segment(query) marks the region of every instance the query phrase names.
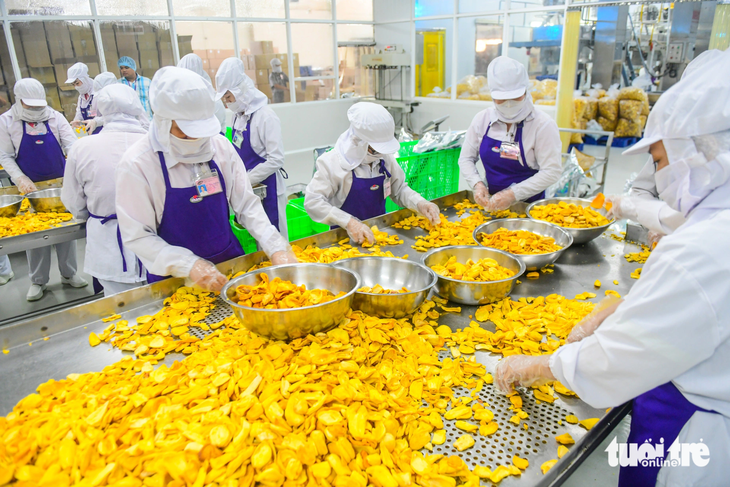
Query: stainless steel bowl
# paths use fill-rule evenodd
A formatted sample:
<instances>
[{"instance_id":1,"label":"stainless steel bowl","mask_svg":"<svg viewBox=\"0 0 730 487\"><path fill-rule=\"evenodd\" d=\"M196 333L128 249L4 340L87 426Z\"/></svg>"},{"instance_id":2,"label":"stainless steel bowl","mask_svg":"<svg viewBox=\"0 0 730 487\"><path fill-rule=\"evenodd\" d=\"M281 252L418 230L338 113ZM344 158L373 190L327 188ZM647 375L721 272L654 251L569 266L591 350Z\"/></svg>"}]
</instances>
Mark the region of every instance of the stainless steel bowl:
<instances>
[{"instance_id":1,"label":"stainless steel bowl","mask_svg":"<svg viewBox=\"0 0 730 487\"><path fill-rule=\"evenodd\" d=\"M10 218L16 216L19 210L23 200L25 196L19 195L0 195L0 217L5 217Z\"/></svg>"},{"instance_id":2,"label":"stainless steel bowl","mask_svg":"<svg viewBox=\"0 0 730 487\"><path fill-rule=\"evenodd\" d=\"M340 324L352 306L355 293L361 286L359 276L350 270L325 264L302 263L269 267L247 273L231 280L221 291L221 295L233 310L234 314L245 328L262 336L278 340L285 340L299 338L326 331ZM334 293L345 292L344 296L323 304L303 308L287 309L259 309L239 305L232 300L238 285L255 285L259 283L258 274L265 274L272 280L277 277L298 285L306 285L307 289L325 289Z\"/></svg>"},{"instance_id":3,"label":"stainless steel bowl","mask_svg":"<svg viewBox=\"0 0 730 487\"><path fill-rule=\"evenodd\" d=\"M511 205L508 209L513 212L520 214L526 214L526 210L529 205L530 204L523 201L517 201ZM500 218L495 218L489 211L484 213L494 219L502 219Z\"/></svg>"},{"instance_id":4,"label":"stainless steel bowl","mask_svg":"<svg viewBox=\"0 0 730 487\"><path fill-rule=\"evenodd\" d=\"M465 263L469 258L475 261L485 258L494 259L500 265L515 272L514 276L504 280L485 282L463 281L437 275L436 293L442 297L454 302L467 305L484 305L501 299L509 295L513 289L517 279L525 270L525 264L514 256L506 252L489 248L477 246L452 246L430 250L422 259L423 264L430 268L433 266L445 264L451 256L455 256L458 262Z\"/></svg>"},{"instance_id":5,"label":"stainless steel bowl","mask_svg":"<svg viewBox=\"0 0 730 487\"><path fill-rule=\"evenodd\" d=\"M421 264L403 259L378 257L360 257L337 261L332 265L352 270L360 276L362 286L372 287L378 284L387 289L399 290L404 287L411 291L407 293L391 294L379 294L356 292L353 304L353 309L358 309L367 314L387 318L394 318L399 319L413 313L426 299L431 289L437 283L437 276L432 270Z\"/></svg>"},{"instance_id":6,"label":"stainless steel bowl","mask_svg":"<svg viewBox=\"0 0 730 487\"><path fill-rule=\"evenodd\" d=\"M26 196L28 199L33 210L37 212L68 212L61 200L61 188L52 188L28 193Z\"/></svg>"},{"instance_id":7,"label":"stainless steel bowl","mask_svg":"<svg viewBox=\"0 0 730 487\"><path fill-rule=\"evenodd\" d=\"M563 248L554 252L539 254L519 254L509 253L522 261L525 265L527 270L536 270L555 262L560 256L573 242L573 237L564 229L554 224L534 219L514 218L512 219L501 219L485 223L476 228L473 233L473 238L477 244L482 245L478 238L478 234L482 233L491 234L499 228L505 228L512 231L523 230L528 231L546 237L550 237L554 239L556 244Z\"/></svg>"},{"instance_id":8,"label":"stainless steel bowl","mask_svg":"<svg viewBox=\"0 0 730 487\"><path fill-rule=\"evenodd\" d=\"M614 219L607 224L602 226L589 228L575 228L559 227L568 232L573 238L573 244L584 244L600 236L610 225L614 223ZM557 204L562 201L571 204L579 205L585 207L590 206L592 200L588 199L574 198L562 197L564 198L551 198L537 201L528 206L527 210L527 214L530 219L538 221L544 221L534 218L530 213L533 207L551 204ZM595 211L606 217L607 213L604 207Z\"/></svg>"}]
</instances>

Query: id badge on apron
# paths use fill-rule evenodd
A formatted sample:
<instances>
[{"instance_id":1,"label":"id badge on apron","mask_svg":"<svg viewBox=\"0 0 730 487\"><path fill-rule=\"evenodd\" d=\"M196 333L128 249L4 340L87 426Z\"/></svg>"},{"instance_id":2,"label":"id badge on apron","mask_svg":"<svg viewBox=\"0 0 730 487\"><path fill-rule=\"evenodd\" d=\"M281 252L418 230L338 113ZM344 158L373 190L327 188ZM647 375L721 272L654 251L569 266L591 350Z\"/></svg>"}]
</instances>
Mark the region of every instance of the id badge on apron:
<instances>
[{"instance_id":1,"label":"id badge on apron","mask_svg":"<svg viewBox=\"0 0 730 487\"><path fill-rule=\"evenodd\" d=\"M216 194L222 192L222 187L217 170L213 170L211 171L205 171L197 176L195 180L195 185L199 196L203 197Z\"/></svg>"},{"instance_id":2,"label":"id badge on apron","mask_svg":"<svg viewBox=\"0 0 730 487\"><path fill-rule=\"evenodd\" d=\"M390 197L391 193L391 183L390 178L386 178L384 181L384 198Z\"/></svg>"},{"instance_id":3,"label":"id badge on apron","mask_svg":"<svg viewBox=\"0 0 730 487\"><path fill-rule=\"evenodd\" d=\"M33 136L46 135L47 131L46 125L43 123L36 123L26 122L26 134Z\"/></svg>"},{"instance_id":4,"label":"id badge on apron","mask_svg":"<svg viewBox=\"0 0 730 487\"><path fill-rule=\"evenodd\" d=\"M238 130L234 130L232 138L232 143L239 149L241 148L243 140L243 136L242 132Z\"/></svg>"},{"instance_id":5,"label":"id badge on apron","mask_svg":"<svg viewBox=\"0 0 730 487\"><path fill-rule=\"evenodd\" d=\"M520 149L518 143L503 141L500 147L500 157L505 159L518 160L520 159Z\"/></svg>"}]
</instances>

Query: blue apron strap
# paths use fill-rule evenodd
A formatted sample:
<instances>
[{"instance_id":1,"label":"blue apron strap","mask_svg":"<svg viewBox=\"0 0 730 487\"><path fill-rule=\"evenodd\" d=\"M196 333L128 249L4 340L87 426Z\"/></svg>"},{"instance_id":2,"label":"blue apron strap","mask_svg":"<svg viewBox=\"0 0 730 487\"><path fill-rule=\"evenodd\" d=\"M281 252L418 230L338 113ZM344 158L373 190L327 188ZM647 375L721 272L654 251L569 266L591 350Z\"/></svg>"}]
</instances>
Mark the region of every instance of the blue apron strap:
<instances>
[{"instance_id":1,"label":"blue apron strap","mask_svg":"<svg viewBox=\"0 0 730 487\"><path fill-rule=\"evenodd\" d=\"M123 263L123 272L127 272L127 266L126 261L123 250L123 245L119 225L117 225L117 230L116 232L117 236L118 248L119 248ZM105 217L95 215L89 212L89 216L96 219L100 220L101 224L103 225L112 220L117 220L117 215L113 214ZM164 167L164 161L163 164Z\"/></svg>"},{"instance_id":2,"label":"blue apron strap","mask_svg":"<svg viewBox=\"0 0 730 487\"><path fill-rule=\"evenodd\" d=\"M171 189L171 185L169 177L168 171L163 153L160 151L158 154L161 165L162 170L166 186L167 189Z\"/></svg>"},{"instance_id":3,"label":"blue apron strap","mask_svg":"<svg viewBox=\"0 0 730 487\"><path fill-rule=\"evenodd\" d=\"M518 124L518 126L516 136L516 140L518 141L520 152L520 156L522 160L522 164L523 166L527 166L525 155L525 153L522 141L522 130L523 132L524 121L523 121Z\"/></svg>"},{"instance_id":4,"label":"blue apron strap","mask_svg":"<svg viewBox=\"0 0 730 487\"><path fill-rule=\"evenodd\" d=\"M385 163L383 159L381 159L380 163L380 172L381 174L385 173L385 175L389 178L393 177L392 176L390 172L387 169L385 165Z\"/></svg>"}]
</instances>

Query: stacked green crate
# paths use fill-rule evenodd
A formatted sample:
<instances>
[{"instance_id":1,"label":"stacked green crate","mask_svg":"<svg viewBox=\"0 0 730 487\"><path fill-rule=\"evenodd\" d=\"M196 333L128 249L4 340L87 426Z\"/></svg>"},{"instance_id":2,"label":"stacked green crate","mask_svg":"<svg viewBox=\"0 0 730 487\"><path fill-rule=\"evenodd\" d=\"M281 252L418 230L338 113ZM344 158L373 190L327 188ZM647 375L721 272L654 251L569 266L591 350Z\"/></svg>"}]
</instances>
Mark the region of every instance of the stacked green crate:
<instances>
[{"instance_id":1,"label":"stacked green crate","mask_svg":"<svg viewBox=\"0 0 730 487\"><path fill-rule=\"evenodd\" d=\"M304 198L299 198L288 202L286 209L287 222L287 226L290 242L328 231L330 226L315 222L310 218L304 208Z\"/></svg>"},{"instance_id":2,"label":"stacked green crate","mask_svg":"<svg viewBox=\"0 0 730 487\"><path fill-rule=\"evenodd\" d=\"M244 251L248 254L254 253L258 250L256 241L250 234L247 229L242 226L235 221L235 215L231 212L230 219L230 224L234 235L242 245Z\"/></svg>"}]
</instances>

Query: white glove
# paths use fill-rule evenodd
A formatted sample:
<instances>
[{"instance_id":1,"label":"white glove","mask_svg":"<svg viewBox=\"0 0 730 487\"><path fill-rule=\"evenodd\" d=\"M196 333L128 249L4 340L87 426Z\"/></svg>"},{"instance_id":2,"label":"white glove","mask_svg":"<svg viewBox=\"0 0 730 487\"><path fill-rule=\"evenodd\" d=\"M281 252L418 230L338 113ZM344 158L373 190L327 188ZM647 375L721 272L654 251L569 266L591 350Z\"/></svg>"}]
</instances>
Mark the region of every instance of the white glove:
<instances>
[{"instance_id":1,"label":"white glove","mask_svg":"<svg viewBox=\"0 0 730 487\"><path fill-rule=\"evenodd\" d=\"M20 176L17 181L17 186L19 190L22 194L27 194L32 192L37 191L37 188L33 182L29 177L25 176Z\"/></svg>"},{"instance_id":2,"label":"white glove","mask_svg":"<svg viewBox=\"0 0 730 487\"><path fill-rule=\"evenodd\" d=\"M433 226L437 226L441 223L440 216L440 211L438 206L434 203L426 201L420 201L417 206L419 213L426 217Z\"/></svg>"},{"instance_id":3,"label":"white glove","mask_svg":"<svg viewBox=\"0 0 730 487\"><path fill-rule=\"evenodd\" d=\"M492 196L489 200L485 209L490 212L495 212L504 210L509 208L516 200L516 198L512 189L505 189Z\"/></svg>"},{"instance_id":4,"label":"white glove","mask_svg":"<svg viewBox=\"0 0 730 487\"><path fill-rule=\"evenodd\" d=\"M296 256L291 249L287 251L279 251L274 253L271 258L272 265L276 265L291 264L300 263Z\"/></svg>"},{"instance_id":5,"label":"white glove","mask_svg":"<svg viewBox=\"0 0 730 487\"><path fill-rule=\"evenodd\" d=\"M610 195L606 200L612 202L612 207L607 213L609 221L613 219L617 220L628 219L637 221L638 217L638 212L631 196L621 195Z\"/></svg>"},{"instance_id":6,"label":"white glove","mask_svg":"<svg viewBox=\"0 0 730 487\"><path fill-rule=\"evenodd\" d=\"M598 327L605 321L605 319L614 313L619 305L623 302L623 299L612 296L608 296L599 302L589 314L574 327L566 339L566 343L570 343L579 341L593 334Z\"/></svg>"},{"instance_id":7,"label":"white glove","mask_svg":"<svg viewBox=\"0 0 730 487\"><path fill-rule=\"evenodd\" d=\"M512 393L513 385L528 387L535 385L540 385L556 379L549 366L550 355L531 356L525 355L511 355L500 360L495 369L495 374L494 378L498 388L502 392L506 394Z\"/></svg>"},{"instance_id":8,"label":"white glove","mask_svg":"<svg viewBox=\"0 0 730 487\"><path fill-rule=\"evenodd\" d=\"M81 120L75 120L70 123L70 125L75 128L83 126L85 121Z\"/></svg>"},{"instance_id":9,"label":"white glove","mask_svg":"<svg viewBox=\"0 0 730 487\"><path fill-rule=\"evenodd\" d=\"M651 230L649 230L647 234L648 244L649 242L649 247L653 250L661 239L665 236L663 233L658 232Z\"/></svg>"},{"instance_id":10,"label":"white glove","mask_svg":"<svg viewBox=\"0 0 730 487\"><path fill-rule=\"evenodd\" d=\"M95 120L96 119L92 119L84 121L86 131L89 135L93 134L94 130L97 128L97 124Z\"/></svg>"},{"instance_id":11,"label":"white glove","mask_svg":"<svg viewBox=\"0 0 730 487\"><path fill-rule=\"evenodd\" d=\"M194 264L190 272L189 277L195 285L205 290L219 292L227 282L227 278L221 273L217 269L214 264L204 259L198 259Z\"/></svg>"},{"instance_id":12,"label":"white glove","mask_svg":"<svg viewBox=\"0 0 730 487\"><path fill-rule=\"evenodd\" d=\"M370 228L355 217L351 217L347 225L346 229L351 240L352 240L358 244L361 244L366 241L374 244L376 241L374 234Z\"/></svg>"},{"instance_id":13,"label":"white glove","mask_svg":"<svg viewBox=\"0 0 730 487\"><path fill-rule=\"evenodd\" d=\"M484 208L488 207L489 201L489 193L484 183L480 182L474 186L474 198L476 203Z\"/></svg>"}]
</instances>

